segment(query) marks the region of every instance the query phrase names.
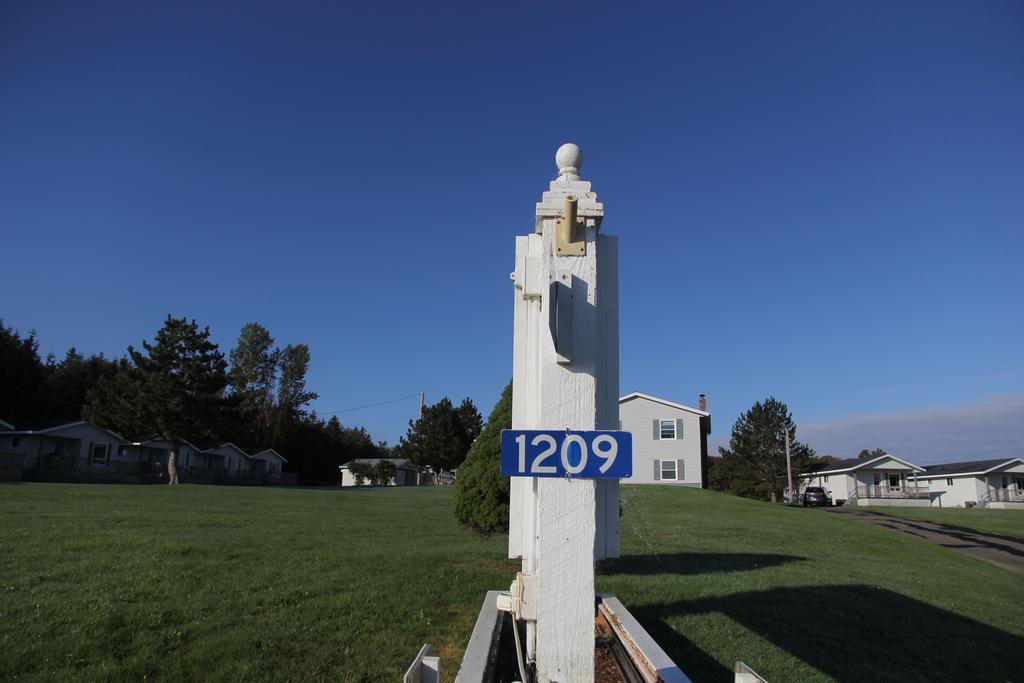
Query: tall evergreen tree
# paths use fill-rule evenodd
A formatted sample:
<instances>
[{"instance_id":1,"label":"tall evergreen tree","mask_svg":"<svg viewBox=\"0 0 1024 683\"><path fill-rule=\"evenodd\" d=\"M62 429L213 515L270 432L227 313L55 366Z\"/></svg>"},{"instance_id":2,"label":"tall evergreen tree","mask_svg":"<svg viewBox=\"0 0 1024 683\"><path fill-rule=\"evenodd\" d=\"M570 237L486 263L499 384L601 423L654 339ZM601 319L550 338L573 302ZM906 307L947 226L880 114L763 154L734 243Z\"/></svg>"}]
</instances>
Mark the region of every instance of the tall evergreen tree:
<instances>
[{"instance_id":1,"label":"tall evergreen tree","mask_svg":"<svg viewBox=\"0 0 1024 683\"><path fill-rule=\"evenodd\" d=\"M480 416L472 402L466 398L457 410L447 396L434 404L425 406L422 417L410 421L407 435L403 437L397 449L402 457L407 458L420 467L430 467L436 480L442 471L454 469L461 465L473 441L480 432Z\"/></svg>"},{"instance_id":2,"label":"tall evergreen tree","mask_svg":"<svg viewBox=\"0 0 1024 683\"><path fill-rule=\"evenodd\" d=\"M486 425L474 442L459 470L454 503L454 513L458 522L485 533L507 531L508 527L510 488L509 478L500 474L500 436L502 430L511 428L512 406L512 386L511 381L505 388L500 398L488 418Z\"/></svg>"},{"instance_id":3,"label":"tall evergreen tree","mask_svg":"<svg viewBox=\"0 0 1024 683\"><path fill-rule=\"evenodd\" d=\"M467 397L462 401L457 409L457 421L461 428L463 442L466 453L483 429L483 420L480 413L471 399Z\"/></svg>"},{"instance_id":4,"label":"tall evergreen tree","mask_svg":"<svg viewBox=\"0 0 1024 683\"><path fill-rule=\"evenodd\" d=\"M796 427L786 405L773 397L768 397L763 403L758 402L749 410L738 418L733 427L729 449L720 448L722 463L729 475L730 487L736 494L754 497L767 497L773 502L777 502L787 476L785 448L785 433L789 433L792 464L794 473L805 471L814 458L814 451L806 445L796 441Z\"/></svg>"},{"instance_id":5,"label":"tall evergreen tree","mask_svg":"<svg viewBox=\"0 0 1024 683\"><path fill-rule=\"evenodd\" d=\"M200 329L195 321L168 317L152 343L145 340L141 351L129 346L128 351L133 367L115 375L116 388L105 382L89 395L89 404L86 412L90 419L112 429L134 433L153 431L172 445L167 464L170 484L178 484L177 457L182 442L187 439L210 439L215 437L221 422L220 413L227 384L226 361L216 345L209 340L209 328ZM121 389L124 393L118 396L112 389Z\"/></svg>"}]
</instances>

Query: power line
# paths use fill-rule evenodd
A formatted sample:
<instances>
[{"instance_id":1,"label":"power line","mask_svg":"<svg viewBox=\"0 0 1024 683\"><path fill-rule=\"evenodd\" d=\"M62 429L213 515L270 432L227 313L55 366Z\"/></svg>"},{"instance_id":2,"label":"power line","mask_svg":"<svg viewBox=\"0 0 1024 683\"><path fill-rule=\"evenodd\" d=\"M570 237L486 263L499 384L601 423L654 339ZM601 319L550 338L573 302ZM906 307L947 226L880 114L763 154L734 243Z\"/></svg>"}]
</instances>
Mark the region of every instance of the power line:
<instances>
[{"instance_id":1,"label":"power line","mask_svg":"<svg viewBox=\"0 0 1024 683\"><path fill-rule=\"evenodd\" d=\"M401 421L406 421L409 419L406 415L405 417L388 418L386 419L368 421L368 422L356 423L347 426L356 427L360 427L368 425Z\"/></svg>"},{"instance_id":2,"label":"power line","mask_svg":"<svg viewBox=\"0 0 1024 683\"><path fill-rule=\"evenodd\" d=\"M333 415L348 412L395 403L401 401L419 397L420 393L410 395L401 397L380 402L356 407L348 408L331 412L319 413L323 415Z\"/></svg>"}]
</instances>

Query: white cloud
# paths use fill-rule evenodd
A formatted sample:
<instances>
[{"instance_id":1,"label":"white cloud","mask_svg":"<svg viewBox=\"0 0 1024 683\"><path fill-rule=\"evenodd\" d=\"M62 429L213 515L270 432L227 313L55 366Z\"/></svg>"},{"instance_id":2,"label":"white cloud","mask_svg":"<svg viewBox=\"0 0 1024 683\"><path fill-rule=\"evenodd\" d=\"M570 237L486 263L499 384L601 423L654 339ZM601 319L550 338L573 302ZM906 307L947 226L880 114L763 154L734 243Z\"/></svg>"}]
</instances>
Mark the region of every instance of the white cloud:
<instances>
[{"instance_id":1,"label":"white cloud","mask_svg":"<svg viewBox=\"0 0 1024 683\"><path fill-rule=\"evenodd\" d=\"M1001 457L1024 457L1024 392L991 396L965 404L929 407L887 414L870 414L844 417L811 423L798 424L797 438L808 444L820 454L830 454L842 457L855 457L860 450L878 447L922 465L946 462L991 459Z\"/></svg>"}]
</instances>

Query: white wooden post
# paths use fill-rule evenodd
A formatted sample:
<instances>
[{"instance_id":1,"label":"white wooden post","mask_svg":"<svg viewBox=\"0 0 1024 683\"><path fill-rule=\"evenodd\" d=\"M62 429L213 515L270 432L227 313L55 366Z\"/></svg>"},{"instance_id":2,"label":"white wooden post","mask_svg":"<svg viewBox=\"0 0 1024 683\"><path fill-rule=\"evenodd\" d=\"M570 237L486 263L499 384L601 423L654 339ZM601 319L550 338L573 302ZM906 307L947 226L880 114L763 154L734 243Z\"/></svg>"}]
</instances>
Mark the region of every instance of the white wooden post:
<instances>
[{"instance_id":1,"label":"white wooden post","mask_svg":"<svg viewBox=\"0 0 1024 683\"><path fill-rule=\"evenodd\" d=\"M604 211L589 183L580 180L581 153L577 145L565 144L555 153L559 174L536 207L536 233L516 238L514 368L512 429L618 429L618 293L617 238L598 234ZM511 478L509 557L522 557L522 580L527 626L527 655L536 665L536 681L589 682L594 678L594 560L618 556L618 480ZM576 239L583 241L582 254L576 244L571 255L559 255L556 237L557 221L566 219L567 199L576 198Z\"/></svg>"}]
</instances>

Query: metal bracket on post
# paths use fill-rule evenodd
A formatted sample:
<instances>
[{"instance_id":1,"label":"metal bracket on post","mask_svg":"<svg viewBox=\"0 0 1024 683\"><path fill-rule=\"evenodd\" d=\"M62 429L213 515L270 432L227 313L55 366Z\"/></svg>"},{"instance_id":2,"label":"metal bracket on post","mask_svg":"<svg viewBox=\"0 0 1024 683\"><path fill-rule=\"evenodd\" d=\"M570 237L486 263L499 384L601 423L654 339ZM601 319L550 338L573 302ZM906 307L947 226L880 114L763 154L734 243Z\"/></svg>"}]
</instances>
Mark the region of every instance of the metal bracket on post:
<instances>
[{"instance_id":1,"label":"metal bracket on post","mask_svg":"<svg viewBox=\"0 0 1024 683\"><path fill-rule=\"evenodd\" d=\"M566 196L565 201L565 206L562 217L557 218L555 222L555 239L556 255L563 256L581 256L586 254L585 230L582 229L585 219L577 216L577 205L578 201L575 196Z\"/></svg>"},{"instance_id":2,"label":"metal bracket on post","mask_svg":"<svg viewBox=\"0 0 1024 683\"><path fill-rule=\"evenodd\" d=\"M556 271L549 286L549 295L547 300L549 319L549 326L556 355L556 359L559 364L568 364L572 363L573 307L572 271Z\"/></svg>"}]
</instances>

